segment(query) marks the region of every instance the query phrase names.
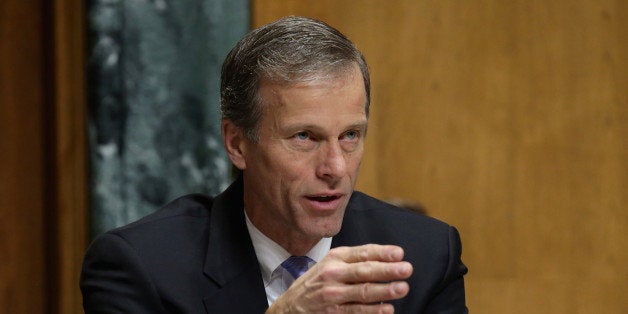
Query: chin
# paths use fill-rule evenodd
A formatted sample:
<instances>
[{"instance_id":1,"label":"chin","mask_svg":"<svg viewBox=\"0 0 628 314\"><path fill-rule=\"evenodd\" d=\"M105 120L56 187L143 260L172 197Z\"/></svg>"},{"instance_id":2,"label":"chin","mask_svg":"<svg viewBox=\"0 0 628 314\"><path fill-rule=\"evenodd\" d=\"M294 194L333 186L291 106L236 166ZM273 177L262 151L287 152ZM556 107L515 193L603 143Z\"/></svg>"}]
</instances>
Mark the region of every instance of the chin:
<instances>
[{"instance_id":1,"label":"chin","mask_svg":"<svg viewBox=\"0 0 628 314\"><path fill-rule=\"evenodd\" d=\"M339 230L336 230L336 231L328 233L323 234L321 237L322 238L329 238L334 236L339 233Z\"/></svg>"},{"instance_id":2,"label":"chin","mask_svg":"<svg viewBox=\"0 0 628 314\"><path fill-rule=\"evenodd\" d=\"M334 224L333 226L329 226L329 225L322 228L320 228L316 230L312 230L311 234L316 235L317 238L329 237L333 237L334 236L340 231L342 223L342 219L340 222L336 222L332 223Z\"/></svg>"}]
</instances>

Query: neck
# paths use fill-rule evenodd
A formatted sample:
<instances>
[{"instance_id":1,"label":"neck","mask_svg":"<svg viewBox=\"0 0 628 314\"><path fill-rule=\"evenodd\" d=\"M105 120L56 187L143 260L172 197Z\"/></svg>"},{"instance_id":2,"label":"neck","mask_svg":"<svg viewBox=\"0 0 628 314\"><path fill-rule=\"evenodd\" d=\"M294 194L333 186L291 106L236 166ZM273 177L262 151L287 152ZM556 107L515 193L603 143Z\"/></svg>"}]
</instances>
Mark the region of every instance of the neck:
<instances>
[{"instance_id":1,"label":"neck","mask_svg":"<svg viewBox=\"0 0 628 314\"><path fill-rule=\"evenodd\" d=\"M321 239L313 239L309 240L305 239L299 240L292 236L289 237L290 241L285 241L281 242L275 239L270 238L284 248L288 252L292 255L297 256L302 256L307 254Z\"/></svg>"},{"instance_id":2,"label":"neck","mask_svg":"<svg viewBox=\"0 0 628 314\"><path fill-rule=\"evenodd\" d=\"M279 245L292 255L297 256L302 256L307 254L322 238L315 238L307 237L299 233L289 229L287 230L279 226L266 226L255 221L255 218L249 216L253 224L259 231Z\"/></svg>"}]
</instances>

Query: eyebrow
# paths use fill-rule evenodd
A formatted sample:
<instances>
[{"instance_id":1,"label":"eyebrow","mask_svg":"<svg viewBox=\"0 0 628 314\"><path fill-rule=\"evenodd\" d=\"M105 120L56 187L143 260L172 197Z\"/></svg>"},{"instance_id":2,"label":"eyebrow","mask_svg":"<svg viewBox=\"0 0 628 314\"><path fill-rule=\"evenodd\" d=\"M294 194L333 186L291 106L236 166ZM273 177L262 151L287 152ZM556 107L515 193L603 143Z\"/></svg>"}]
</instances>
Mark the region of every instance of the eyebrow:
<instances>
[{"instance_id":1,"label":"eyebrow","mask_svg":"<svg viewBox=\"0 0 628 314\"><path fill-rule=\"evenodd\" d=\"M305 124L297 123L292 124L288 124L281 128L282 130L290 132L294 132L298 130L309 130L318 131L323 129L315 124L303 123ZM345 130L358 129L363 130L366 132L368 124L367 120L359 121L351 124L344 128Z\"/></svg>"},{"instance_id":2,"label":"eyebrow","mask_svg":"<svg viewBox=\"0 0 628 314\"><path fill-rule=\"evenodd\" d=\"M349 126L348 129L361 129L366 130L368 126L368 121L366 120L364 121L360 121L362 122L355 123Z\"/></svg>"}]
</instances>

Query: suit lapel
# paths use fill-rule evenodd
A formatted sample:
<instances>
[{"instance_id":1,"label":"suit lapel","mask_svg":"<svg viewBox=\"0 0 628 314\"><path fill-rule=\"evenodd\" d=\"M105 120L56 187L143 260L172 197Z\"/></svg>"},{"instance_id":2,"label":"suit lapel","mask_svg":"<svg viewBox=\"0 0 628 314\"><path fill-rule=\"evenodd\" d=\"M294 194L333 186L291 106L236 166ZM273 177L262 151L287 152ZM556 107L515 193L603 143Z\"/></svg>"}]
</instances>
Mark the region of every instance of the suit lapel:
<instances>
[{"instance_id":1,"label":"suit lapel","mask_svg":"<svg viewBox=\"0 0 628 314\"><path fill-rule=\"evenodd\" d=\"M211 212L209 243L204 268L204 272L215 284L216 289L204 298L205 307L208 313L263 313L268 306L260 269L245 223L242 200L242 183L240 179L235 182L223 193L215 199Z\"/></svg>"},{"instance_id":2,"label":"suit lapel","mask_svg":"<svg viewBox=\"0 0 628 314\"><path fill-rule=\"evenodd\" d=\"M208 313L263 313L268 307L265 291L257 258L246 227L242 199L242 183L240 178L214 200L211 212L209 242L203 273L215 283L215 289L204 298L204 304ZM368 239L360 219L358 203L353 196L347 207L341 230L332 240L332 247L362 245Z\"/></svg>"}]
</instances>

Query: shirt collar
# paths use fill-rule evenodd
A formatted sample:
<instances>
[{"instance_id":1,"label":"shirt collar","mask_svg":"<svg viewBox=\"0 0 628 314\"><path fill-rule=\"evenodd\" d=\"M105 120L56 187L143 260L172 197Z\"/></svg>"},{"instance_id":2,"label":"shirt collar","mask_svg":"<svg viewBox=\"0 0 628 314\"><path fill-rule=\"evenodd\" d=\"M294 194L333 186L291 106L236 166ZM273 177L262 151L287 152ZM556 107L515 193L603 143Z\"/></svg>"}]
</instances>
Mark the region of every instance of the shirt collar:
<instances>
[{"instance_id":1,"label":"shirt collar","mask_svg":"<svg viewBox=\"0 0 628 314\"><path fill-rule=\"evenodd\" d=\"M264 284L266 285L270 282L271 276L274 270L281 265L281 263L291 256L285 249L262 233L250 220L245 210L246 225L250 235L255 252L261 268ZM318 262L324 258L330 250L332 241L332 237L325 237L320 240L306 255L316 262Z\"/></svg>"}]
</instances>

